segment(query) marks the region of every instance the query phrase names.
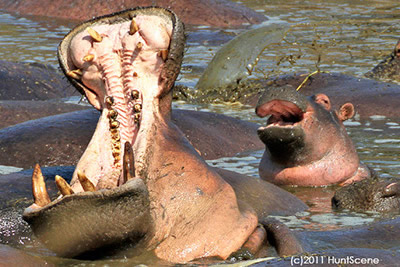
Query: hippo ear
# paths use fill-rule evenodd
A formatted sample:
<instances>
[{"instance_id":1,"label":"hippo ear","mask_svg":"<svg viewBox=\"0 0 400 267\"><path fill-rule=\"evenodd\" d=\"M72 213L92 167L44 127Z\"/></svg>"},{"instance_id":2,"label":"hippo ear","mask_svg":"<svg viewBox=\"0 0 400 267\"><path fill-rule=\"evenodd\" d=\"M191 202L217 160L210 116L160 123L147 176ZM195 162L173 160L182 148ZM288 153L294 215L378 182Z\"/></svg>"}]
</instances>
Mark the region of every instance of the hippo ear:
<instances>
[{"instance_id":1,"label":"hippo ear","mask_svg":"<svg viewBox=\"0 0 400 267\"><path fill-rule=\"evenodd\" d=\"M331 109L331 105L330 100L328 96L324 94L318 94L314 96L314 101L319 104L323 106L326 110L330 110Z\"/></svg>"},{"instance_id":2,"label":"hippo ear","mask_svg":"<svg viewBox=\"0 0 400 267\"><path fill-rule=\"evenodd\" d=\"M346 103L341 106L339 111L338 114L338 118L342 121L344 121L351 118L355 115L355 110L353 104L349 103Z\"/></svg>"}]
</instances>

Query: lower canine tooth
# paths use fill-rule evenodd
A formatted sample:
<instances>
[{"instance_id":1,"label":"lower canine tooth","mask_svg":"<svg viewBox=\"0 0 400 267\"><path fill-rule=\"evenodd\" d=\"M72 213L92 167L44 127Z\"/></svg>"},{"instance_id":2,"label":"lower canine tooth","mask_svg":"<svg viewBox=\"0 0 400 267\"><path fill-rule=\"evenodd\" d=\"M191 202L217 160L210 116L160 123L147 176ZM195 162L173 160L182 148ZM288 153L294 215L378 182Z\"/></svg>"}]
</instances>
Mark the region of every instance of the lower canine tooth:
<instances>
[{"instance_id":1,"label":"lower canine tooth","mask_svg":"<svg viewBox=\"0 0 400 267\"><path fill-rule=\"evenodd\" d=\"M123 165L123 172L124 182L125 182L135 177L134 158L132 147L130 143L131 142L125 142L124 146Z\"/></svg>"},{"instance_id":2,"label":"lower canine tooth","mask_svg":"<svg viewBox=\"0 0 400 267\"><path fill-rule=\"evenodd\" d=\"M78 171L77 175L81 185L85 192L86 191L93 192L95 191L95 187L91 181L87 178L85 174L79 171Z\"/></svg>"},{"instance_id":3,"label":"lower canine tooth","mask_svg":"<svg viewBox=\"0 0 400 267\"><path fill-rule=\"evenodd\" d=\"M56 184L59 190L63 196L74 194L74 192L70 186L61 176L57 175L55 177Z\"/></svg>"},{"instance_id":4,"label":"lower canine tooth","mask_svg":"<svg viewBox=\"0 0 400 267\"><path fill-rule=\"evenodd\" d=\"M144 45L140 42L138 42L137 47L137 49L141 49L143 46Z\"/></svg>"},{"instance_id":5,"label":"lower canine tooth","mask_svg":"<svg viewBox=\"0 0 400 267\"><path fill-rule=\"evenodd\" d=\"M41 207L45 206L46 205L51 202L49 196L47 192L46 185L39 164L36 164L32 175L32 190L34 201L35 204Z\"/></svg>"}]
</instances>

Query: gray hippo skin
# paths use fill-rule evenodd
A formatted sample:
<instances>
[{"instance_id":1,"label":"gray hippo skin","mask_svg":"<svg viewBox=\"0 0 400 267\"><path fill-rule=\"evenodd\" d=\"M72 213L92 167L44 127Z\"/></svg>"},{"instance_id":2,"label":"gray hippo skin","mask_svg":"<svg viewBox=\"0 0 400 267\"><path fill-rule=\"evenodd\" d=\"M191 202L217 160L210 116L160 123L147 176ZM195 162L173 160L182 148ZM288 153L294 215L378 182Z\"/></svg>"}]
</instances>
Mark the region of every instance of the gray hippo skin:
<instances>
[{"instance_id":1,"label":"gray hippo skin","mask_svg":"<svg viewBox=\"0 0 400 267\"><path fill-rule=\"evenodd\" d=\"M338 189L332 199L332 204L334 208L340 210L344 209L358 212L371 211L385 213L400 213L400 185L397 179L380 178L375 175L373 177L357 182L345 187Z\"/></svg>"}]
</instances>

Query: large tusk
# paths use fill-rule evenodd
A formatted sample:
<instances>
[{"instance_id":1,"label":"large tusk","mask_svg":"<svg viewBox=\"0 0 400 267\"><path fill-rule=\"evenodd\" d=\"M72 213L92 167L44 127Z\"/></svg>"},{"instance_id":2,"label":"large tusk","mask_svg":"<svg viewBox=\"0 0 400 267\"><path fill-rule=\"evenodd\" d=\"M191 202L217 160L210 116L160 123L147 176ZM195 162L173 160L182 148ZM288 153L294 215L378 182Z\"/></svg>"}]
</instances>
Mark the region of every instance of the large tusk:
<instances>
[{"instance_id":1,"label":"large tusk","mask_svg":"<svg viewBox=\"0 0 400 267\"><path fill-rule=\"evenodd\" d=\"M92 182L88 179L84 173L80 171L78 171L77 175L82 187L84 190L85 191L94 192L95 190L96 192L95 187Z\"/></svg>"},{"instance_id":2,"label":"large tusk","mask_svg":"<svg viewBox=\"0 0 400 267\"><path fill-rule=\"evenodd\" d=\"M123 183L135 177L134 158L133 150L131 145L130 142L125 142L124 146L123 165L123 175L124 179Z\"/></svg>"},{"instance_id":3,"label":"large tusk","mask_svg":"<svg viewBox=\"0 0 400 267\"><path fill-rule=\"evenodd\" d=\"M74 192L70 186L61 176L57 175L55 177L56 184L59 190L63 196L74 194Z\"/></svg>"},{"instance_id":4,"label":"large tusk","mask_svg":"<svg viewBox=\"0 0 400 267\"><path fill-rule=\"evenodd\" d=\"M35 204L41 207L42 207L46 205L51 202L50 198L47 192L46 185L39 164L36 164L32 175L32 190L34 201Z\"/></svg>"}]
</instances>

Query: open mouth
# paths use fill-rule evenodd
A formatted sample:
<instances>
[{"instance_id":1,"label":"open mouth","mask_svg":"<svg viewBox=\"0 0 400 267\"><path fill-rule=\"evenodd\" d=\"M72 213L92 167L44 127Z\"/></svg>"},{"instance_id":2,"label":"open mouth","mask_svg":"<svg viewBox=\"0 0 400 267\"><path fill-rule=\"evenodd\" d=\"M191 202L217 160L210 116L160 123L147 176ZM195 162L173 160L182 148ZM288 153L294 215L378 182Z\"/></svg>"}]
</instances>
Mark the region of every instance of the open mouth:
<instances>
[{"instance_id":1,"label":"open mouth","mask_svg":"<svg viewBox=\"0 0 400 267\"><path fill-rule=\"evenodd\" d=\"M88 100L97 109L102 112L94 134L87 148L78 163L70 184L58 175L55 180L61 194L57 200L53 201L49 198L40 168L36 165L32 180L33 195L35 203L25 210L24 217L31 225L37 235L42 237L45 244L60 255L71 256L114 242L121 241L128 237L142 235L147 229L137 225L148 219L149 212L148 194L144 181L144 165L148 163L145 158L154 130L154 120L162 121L170 112L170 91L179 71L183 55L184 43L183 25L173 12L160 8L151 7L132 9L93 19L77 26L64 38L59 47L58 54L61 68L71 82ZM101 220L103 225L90 223L99 220L99 214L103 214ZM128 228L126 222L134 219L138 224L130 223Z\"/></svg>"},{"instance_id":2,"label":"open mouth","mask_svg":"<svg viewBox=\"0 0 400 267\"><path fill-rule=\"evenodd\" d=\"M140 139L146 139L146 132L152 123L153 113L159 112L156 107L160 98L167 93L179 70L166 72L168 61L176 61L173 41L174 37L175 17L166 10L155 8L138 8L99 18L80 25L70 32L59 46L59 55L60 65L72 83L83 93L94 107L102 112L96 131L86 151L78 164L71 183L71 187L74 192L86 191L84 184L93 183L88 187L97 190L105 188L109 189L114 188L137 176L135 164L140 161Z\"/></svg>"},{"instance_id":3,"label":"open mouth","mask_svg":"<svg viewBox=\"0 0 400 267\"><path fill-rule=\"evenodd\" d=\"M263 117L270 116L267 121L267 127L277 126L280 127L289 127L294 126L303 120L304 116L304 112L295 104L291 102L282 100L272 100L262 105L258 106L256 112L259 117Z\"/></svg>"}]
</instances>

